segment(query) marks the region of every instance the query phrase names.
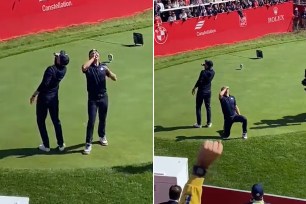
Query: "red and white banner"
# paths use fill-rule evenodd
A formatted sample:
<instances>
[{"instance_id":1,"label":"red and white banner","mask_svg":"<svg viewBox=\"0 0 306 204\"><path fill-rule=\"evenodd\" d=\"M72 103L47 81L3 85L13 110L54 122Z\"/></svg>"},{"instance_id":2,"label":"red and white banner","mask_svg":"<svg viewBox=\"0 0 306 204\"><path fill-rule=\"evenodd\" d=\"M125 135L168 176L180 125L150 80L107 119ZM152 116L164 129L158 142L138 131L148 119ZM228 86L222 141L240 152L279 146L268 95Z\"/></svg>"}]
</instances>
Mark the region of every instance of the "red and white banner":
<instances>
[{"instance_id":1,"label":"red and white banner","mask_svg":"<svg viewBox=\"0 0 306 204\"><path fill-rule=\"evenodd\" d=\"M201 203L204 204L222 204L226 203L235 204L245 204L249 203L251 197L251 193L250 192L233 189L223 188L211 186L204 185L203 188L202 199ZM289 197L280 196L269 194L265 194L264 197L264 201L271 204L306 204L306 200L305 199L301 199Z\"/></svg>"},{"instance_id":2,"label":"red and white banner","mask_svg":"<svg viewBox=\"0 0 306 204\"><path fill-rule=\"evenodd\" d=\"M238 12L223 13L216 16L195 18L191 18L184 22L180 20L170 23L155 24L154 28L155 52L155 56L162 56L175 54L181 52L204 48L216 45L239 42L240 41L253 39L271 33L283 33L292 31L293 10L293 6L292 2L287 2L285 3L271 6L267 6L243 10L243 17L239 16Z\"/></svg>"},{"instance_id":3,"label":"red and white banner","mask_svg":"<svg viewBox=\"0 0 306 204\"><path fill-rule=\"evenodd\" d=\"M0 0L0 40L4 40L27 34L59 28L77 24L92 23L117 17L122 17L131 15L152 8L152 1L148 0L118 0L114 1L96 0Z\"/></svg>"}]
</instances>

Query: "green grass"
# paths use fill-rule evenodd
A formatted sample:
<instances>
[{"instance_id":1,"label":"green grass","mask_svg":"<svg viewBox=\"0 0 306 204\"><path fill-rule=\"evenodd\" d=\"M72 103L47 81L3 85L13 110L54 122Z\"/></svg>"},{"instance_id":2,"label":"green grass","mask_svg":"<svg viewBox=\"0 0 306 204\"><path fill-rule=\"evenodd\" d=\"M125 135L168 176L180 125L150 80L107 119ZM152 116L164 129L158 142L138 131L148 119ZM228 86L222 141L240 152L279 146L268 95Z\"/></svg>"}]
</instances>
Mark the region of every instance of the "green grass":
<instances>
[{"instance_id":1,"label":"green grass","mask_svg":"<svg viewBox=\"0 0 306 204\"><path fill-rule=\"evenodd\" d=\"M206 139L219 139L219 132L223 127L223 117L218 97L218 92L223 85L229 85L232 94L236 97L241 113L248 118L248 141L241 141L241 124L234 124L231 133L232 140L225 142L225 152L220 161L213 168L207 179L206 183L221 186L249 190L251 184L261 181L268 187L266 192L306 198L305 186L302 182L305 178L306 166L302 164L305 159L305 150L306 144L302 141L306 128L306 115L305 106L306 94L301 84L305 68L303 51L306 45L305 32L291 34L270 36L257 40L240 43L230 46L223 46L162 58L155 58L155 155L179 156L188 157L192 162L200 143ZM216 73L212 88L212 118L213 126L209 129L195 129L191 127L195 122L195 98L190 94L201 68L200 64L207 58L213 59ZM260 60L250 59L255 57L255 47L264 51L264 58ZM206 121L205 108L202 108L203 125ZM244 64L244 68L239 71L239 64ZM301 187L297 191L296 186Z\"/></svg>"},{"instance_id":2,"label":"green grass","mask_svg":"<svg viewBox=\"0 0 306 204\"><path fill-rule=\"evenodd\" d=\"M121 166L112 168L96 168L80 169L60 170L62 171L52 169L44 170L34 170L36 169L20 170L2 169L0 175L0 180L1 186L5 186L5 188L1 189L1 194L10 195L17 195L30 197L30 203L54 203L58 204L67 203L75 203L79 204L92 203L118 203L118 199L130 204L139 203L152 203L152 172L152 164L147 163L137 166L129 166L125 167Z\"/></svg>"},{"instance_id":3,"label":"green grass","mask_svg":"<svg viewBox=\"0 0 306 204\"><path fill-rule=\"evenodd\" d=\"M153 198L152 193L152 124L153 116L152 75L153 53L151 20L153 12L149 11L130 18L106 22L99 24L69 28L51 33L46 33L25 37L10 41L0 43L2 51L0 63L3 68L0 77L0 107L0 127L0 195L17 195L30 197L30 203L96 203L116 203L119 197L123 203L151 203ZM40 153L37 148L41 141L36 125L35 112L35 106L29 105L29 98L39 84L44 71L47 66L53 63L52 53L64 49L70 54L70 62L66 76L60 86L60 118L62 123L67 152L60 154L53 150L47 154ZM88 58L88 51L93 48L99 49L103 61L107 59L107 53L113 53L114 61L108 66L119 77L117 82L108 81L109 107L106 131L110 145L104 148L95 143L92 152L88 157L81 154L84 147L87 118L87 97L85 76L81 72L80 67ZM134 31L144 33L145 46L129 47L133 42L132 35ZM56 141L52 124L48 116L47 125L51 147L56 148ZM98 140L96 128L93 139Z\"/></svg>"},{"instance_id":4,"label":"green grass","mask_svg":"<svg viewBox=\"0 0 306 204\"><path fill-rule=\"evenodd\" d=\"M293 197L306 198L306 176L305 172L306 166L304 162L306 158L305 151L306 141L302 139L305 135L306 131L294 133L268 136L264 138L256 137L250 138L246 141L242 140L231 140L223 142L224 147L224 151L221 157L209 170L204 184L226 187L245 190L249 191L251 187L254 183L262 183L266 193L269 193ZM194 163L200 142L204 140L206 136L195 138L188 138L178 141L155 138L155 155L169 155L177 157L188 157L190 171Z\"/></svg>"},{"instance_id":5,"label":"green grass","mask_svg":"<svg viewBox=\"0 0 306 204\"><path fill-rule=\"evenodd\" d=\"M223 45L215 46L210 48L199 50L186 52L166 57L156 57L156 60L154 62L154 70L162 69L177 65L184 63L190 62L208 57L212 57L220 55L228 54L247 50L265 47L273 45L285 44L286 43L304 41L306 37L306 32L300 31L296 32L283 34L273 34L267 35L258 39L250 41L246 41L229 45Z\"/></svg>"},{"instance_id":6,"label":"green grass","mask_svg":"<svg viewBox=\"0 0 306 204\"><path fill-rule=\"evenodd\" d=\"M87 25L72 26L65 29L60 29L55 31L49 32L44 32L39 34L22 37L0 43L0 50L1 48L0 58L35 50L54 46L86 39L103 36L111 34L118 33L125 31L130 31L139 29L144 28L152 27L152 9L147 11L127 18L119 18L102 22L102 23Z\"/></svg>"}]
</instances>

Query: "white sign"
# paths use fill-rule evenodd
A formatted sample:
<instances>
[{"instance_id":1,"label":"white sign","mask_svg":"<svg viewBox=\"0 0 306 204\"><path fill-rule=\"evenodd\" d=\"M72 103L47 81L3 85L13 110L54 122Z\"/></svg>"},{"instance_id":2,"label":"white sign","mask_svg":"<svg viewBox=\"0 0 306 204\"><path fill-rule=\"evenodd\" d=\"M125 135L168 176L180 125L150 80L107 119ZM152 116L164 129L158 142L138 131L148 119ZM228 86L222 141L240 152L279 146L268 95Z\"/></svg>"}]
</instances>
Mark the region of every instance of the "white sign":
<instances>
[{"instance_id":1,"label":"white sign","mask_svg":"<svg viewBox=\"0 0 306 204\"><path fill-rule=\"evenodd\" d=\"M169 189L171 185L178 185L183 189L188 180L188 159L186 158L170 157L154 156L154 202L155 204L167 201L169 200Z\"/></svg>"},{"instance_id":2,"label":"white sign","mask_svg":"<svg viewBox=\"0 0 306 204\"><path fill-rule=\"evenodd\" d=\"M0 196L0 203L3 204L29 204L29 198L27 197L21 197L5 196Z\"/></svg>"}]
</instances>

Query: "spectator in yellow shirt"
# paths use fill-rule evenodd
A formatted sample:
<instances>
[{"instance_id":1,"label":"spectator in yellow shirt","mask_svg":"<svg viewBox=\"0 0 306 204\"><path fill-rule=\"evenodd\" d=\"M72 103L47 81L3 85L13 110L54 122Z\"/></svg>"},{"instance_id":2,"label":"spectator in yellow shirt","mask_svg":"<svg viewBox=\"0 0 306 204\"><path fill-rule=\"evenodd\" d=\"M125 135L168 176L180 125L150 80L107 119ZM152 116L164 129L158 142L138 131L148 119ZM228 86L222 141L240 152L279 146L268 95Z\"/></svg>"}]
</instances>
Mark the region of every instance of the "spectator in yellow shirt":
<instances>
[{"instance_id":1,"label":"spectator in yellow shirt","mask_svg":"<svg viewBox=\"0 0 306 204\"><path fill-rule=\"evenodd\" d=\"M201 202L202 191L202 187L204 180L205 174L209 167L216 159L220 157L223 151L223 146L221 142L219 141L209 141L207 140L201 145L197 159L197 162L195 166L194 164L192 176L189 179L184 188L182 196L179 203L182 204L200 204Z\"/></svg>"}]
</instances>

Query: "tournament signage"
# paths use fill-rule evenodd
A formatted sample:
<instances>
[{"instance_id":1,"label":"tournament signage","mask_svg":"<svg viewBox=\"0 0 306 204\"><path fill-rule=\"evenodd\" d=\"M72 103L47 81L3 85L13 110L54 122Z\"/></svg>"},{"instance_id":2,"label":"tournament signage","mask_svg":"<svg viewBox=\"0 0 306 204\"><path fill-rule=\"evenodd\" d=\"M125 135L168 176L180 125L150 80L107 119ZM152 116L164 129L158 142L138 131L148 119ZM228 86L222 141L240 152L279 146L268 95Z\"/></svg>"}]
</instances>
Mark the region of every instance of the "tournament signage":
<instances>
[{"instance_id":1,"label":"tournament signage","mask_svg":"<svg viewBox=\"0 0 306 204\"><path fill-rule=\"evenodd\" d=\"M113 1L93 0L17 0L0 0L0 41L5 40L24 35L44 31L48 31L77 24L92 23L117 17L122 17L134 14L152 8L152 1L133 0L133 4L130 0L117 0L115 5L126 5L124 6L114 6Z\"/></svg>"},{"instance_id":2,"label":"tournament signage","mask_svg":"<svg viewBox=\"0 0 306 204\"><path fill-rule=\"evenodd\" d=\"M265 6L256 8L244 9L240 16L237 12L223 13L216 16L191 18L184 22L180 20L170 23L165 22L161 24L163 27L155 28L155 47L154 51L156 56L170 55L181 52L204 48L221 44L227 44L256 38L273 33L284 33L292 31L292 20L293 2L287 2L273 6Z\"/></svg>"}]
</instances>

